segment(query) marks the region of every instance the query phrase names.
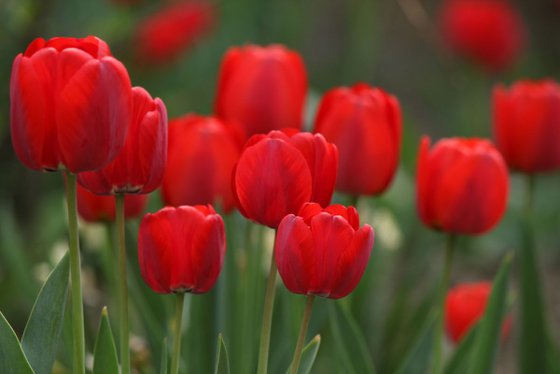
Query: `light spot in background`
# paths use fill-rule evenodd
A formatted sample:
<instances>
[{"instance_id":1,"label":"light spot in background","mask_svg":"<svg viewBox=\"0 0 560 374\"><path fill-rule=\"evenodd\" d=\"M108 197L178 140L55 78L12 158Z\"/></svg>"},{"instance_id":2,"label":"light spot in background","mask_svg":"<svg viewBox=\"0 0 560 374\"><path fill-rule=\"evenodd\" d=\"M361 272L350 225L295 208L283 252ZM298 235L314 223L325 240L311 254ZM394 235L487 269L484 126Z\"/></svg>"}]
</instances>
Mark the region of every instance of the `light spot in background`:
<instances>
[{"instance_id":1,"label":"light spot in background","mask_svg":"<svg viewBox=\"0 0 560 374\"><path fill-rule=\"evenodd\" d=\"M361 224L368 223L372 225L375 231L375 241L380 243L383 249L392 251L397 250L401 246L403 239L402 232L398 224L392 211L383 207L373 207L370 205L361 203L358 208L360 215L360 220Z\"/></svg>"}]
</instances>

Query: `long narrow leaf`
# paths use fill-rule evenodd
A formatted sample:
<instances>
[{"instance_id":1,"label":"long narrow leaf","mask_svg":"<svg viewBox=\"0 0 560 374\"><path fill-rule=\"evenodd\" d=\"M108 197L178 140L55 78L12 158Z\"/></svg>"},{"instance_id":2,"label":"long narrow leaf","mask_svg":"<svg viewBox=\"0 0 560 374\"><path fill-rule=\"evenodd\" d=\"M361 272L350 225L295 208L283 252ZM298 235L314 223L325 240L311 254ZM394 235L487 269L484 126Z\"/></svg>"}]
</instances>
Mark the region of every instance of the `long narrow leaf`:
<instances>
[{"instance_id":1,"label":"long narrow leaf","mask_svg":"<svg viewBox=\"0 0 560 374\"><path fill-rule=\"evenodd\" d=\"M162 344L162 350L160 368L160 374L168 374L167 363L168 365L167 345L167 338L164 338Z\"/></svg>"},{"instance_id":2,"label":"long narrow leaf","mask_svg":"<svg viewBox=\"0 0 560 374\"><path fill-rule=\"evenodd\" d=\"M0 373L5 374L32 374L34 373L25 356L15 333L1 312L0 313Z\"/></svg>"},{"instance_id":3,"label":"long narrow leaf","mask_svg":"<svg viewBox=\"0 0 560 374\"><path fill-rule=\"evenodd\" d=\"M321 339L320 335L316 335L303 349L300 364L298 371L298 374L308 374L310 373L318 353L320 347ZM287 374L291 372L291 364L286 372Z\"/></svg>"},{"instance_id":4,"label":"long narrow leaf","mask_svg":"<svg viewBox=\"0 0 560 374\"><path fill-rule=\"evenodd\" d=\"M216 359L214 374L229 374L230 372L229 358L228 353L222 334L218 334L218 341Z\"/></svg>"},{"instance_id":5,"label":"long narrow leaf","mask_svg":"<svg viewBox=\"0 0 560 374\"><path fill-rule=\"evenodd\" d=\"M478 325L472 327L465 337L464 336L445 369L445 374L457 374L466 373L468 367L469 361L472 355L472 351L476 340L476 336Z\"/></svg>"},{"instance_id":6,"label":"long narrow leaf","mask_svg":"<svg viewBox=\"0 0 560 374\"><path fill-rule=\"evenodd\" d=\"M428 317L427 321L425 323L423 328L416 338L415 342L409 351L404 357L403 361L396 372L399 374L421 374L429 372L430 360L433 346L434 336L436 328L437 319L437 315L432 313Z\"/></svg>"},{"instance_id":7,"label":"long narrow leaf","mask_svg":"<svg viewBox=\"0 0 560 374\"><path fill-rule=\"evenodd\" d=\"M109 322L106 307L104 307L102 311L99 329L95 344L94 353L94 357L93 374L118 374L119 372L118 361L116 349L113 336Z\"/></svg>"}]
</instances>

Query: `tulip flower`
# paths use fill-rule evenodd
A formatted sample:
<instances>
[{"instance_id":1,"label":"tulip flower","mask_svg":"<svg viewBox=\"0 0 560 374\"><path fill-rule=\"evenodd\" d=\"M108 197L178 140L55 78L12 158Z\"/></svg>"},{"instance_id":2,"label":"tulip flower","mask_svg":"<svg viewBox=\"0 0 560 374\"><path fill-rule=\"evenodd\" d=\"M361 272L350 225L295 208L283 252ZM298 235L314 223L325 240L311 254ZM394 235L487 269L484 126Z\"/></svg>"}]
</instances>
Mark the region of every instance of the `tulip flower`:
<instances>
[{"instance_id":1,"label":"tulip flower","mask_svg":"<svg viewBox=\"0 0 560 374\"><path fill-rule=\"evenodd\" d=\"M14 60L10 85L12 142L17 155L23 164L32 169L50 171L62 169L75 173L102 168L115 158L124 145L131 108L131 90L129 76L123 65L111 56L109 48L105 42L92 36L83 39L58 37L46 41L41 38L35 39L23 54L19 54Z\"/></svg>"},{"instance_id":2,"label":"tulip flower","mask_svg":"<svg viewBox=\"0 0 560 374\"><path fill-rule=\"evenodd\" d=\"M141 222L138 237L138 256L141 274L146 284L156 292L161 293L177 293L177 299L174 352L171 369L171 374L177 374L178 370L181 336L181 324L184 296L185 292L197 294L208 292L214 285L220 273L224 259L226 248L226 243L224 223L221 217L216 213L211 205L203 206L196 206L166 207L153 214L146 214Z\"/></svg>"},{"instance_id":3,"label":"tulip flower","mask_svg":"<svg viewBox=\"0 0 560 374\"><path fill-rule=\"evenodd\" d=\"M509 89L502 85L498 85L494 88L493 97L493 124L497 147L510 167L528 174L551 171L560 169L560 85L550 79L543 81L519 81L512 85Z\"/></svg>"},{"instance_id":4,"label":"tulip flower","mask_svg":"<svg viewBox=\"0 0 560 374\"><path fill-rule=\"evenodd\" d=\"M458 54L471 60L485 69L492 72L501 71L510 67L517 59L523 46L525 37L525 27L518 12L508 0L445 0L440 16L442 35L447 45Z\"/></svg>"},{"instance_id":5,"label":"tulip flower","mask_svg":"<svg viewBox=\"0 0 560 374\"><path fill-rule=\"evenodd\" d=\"M226 121L239 123L243 128L247 136L287 128L294 128L301 129L302 125L304 103L307 91L307 78L304 64L299 54L280 45L275 45L264 47L250 45L242 47L234 47L228 50L223 59L220 71L215 106L215 114Z\"/></svg>"},{"instance_id":6,"label":"tulip flower","mask_svg":"<svg viewBox=\"0 0 560 374\"><path fill-rule=\"evenodd\" d=\"M111 196L102 196L92 193L78 185L77 196L77 207L79 215L86 221L93 222L109 222L115 220L115 198ZM142 214L147 204L149 195L137 194L139 195L126 195L124 198L125 218L135 218Z\"/></svg>"},{"instance_id":7,"label":"tulip flower","mask_svg":"<svg viewBox=\"0 0 560 374\"><path fill-rule=\"evenodd\" d=\"M277 228L280 222L287 214L296 213L305 202L316 202L323 206L328 206L332 197L336 177L338 153L335 145L326 141L322 135L292 131L272 131L266 135L254 135L247 143L233 173L233 188L240 212L246 217L269 227Z\"/></svg>"},{"instance_id":8,"label":"tulip flower","mask_svg":"<svg viewBox=\"0 0 560 374\"><path fill-rule=\"evenodd\" d=\"M445 325L447 333L450 338L454 343L458 343L483 316L491 293L492 287L491 283L487 282L479 282L477 283L465 283L457 285L447 293L445 304ZM502 337L506 338L509 333L511 325L511 317L506 317L502 327Z\"/></svg>"},{"instance_id":9,"label":"tulip flower","mask_svg":"<svg viewBox=\"0 0 560 374\"><path fill-rule=\"evenodd\" d=\"M285 285L292 293L307 295L306 307L291 367L291 374L297 374L306 333L311 315L312 304L315 296L337 299L346 296L354 290L363 274L367 265L374 242L374 232L371 226L365 224L361 229L357 210L352 206L347 208L341 205L332 205L323 209L318 203L308 203L302 206L297 216L293 214L285 216L278 228L275 245L275 259L279 273Z\"/></svg>"},{"instance_id":10,"label":"tulip flower","mask_svg":"<svg viewBox=\"0 0 560 374\"><path fill-rule=\"evenodd\" d=\"M233 126L214 117L204 117L196 115L187 115L170 121L169 130L168 159L162 186L162 197L165 204L173 206L203 204L211 204L218 202L226 213L231 211L236 206L231 187L232 172L235 164L239 158L243 144L243 135Z\"/></svg>"},{"instance_id":11,"label":"tulip flower","mask_svg":"<svg viewBox=\"0 0 560 374\"><path fill-rule=\"evenodd\" d=\"M108 165L102 169L91 172L80 173L77 178L80 184L96 194L148 193L159 187L163 178L167 152L167 112L164 104L159 98L153 99L147 91L140 87L133 87L132 92L132 98L133 106L131 120L125 145L117 157Z\"/></svg>"},{"instance_id":12,"label":"tulip flower","mask_svg":"<svg viewBox=\"0 0 560 374\"><path fill-rule=\"evenodd\" d=\"M174 59L197 43L213 26L215 22L215 9L210 1L202 0L187 0L172 4L153 14L143 21L137 26L135 41L139 61L155 64L161 64Z\"/></svg>"},{"instance_id":13,"label":"tulip flower","mask_svg":"<svg viewBox=\"0 0 560 374\"><path fill-rule=\"evenodd\" d=\"M337 146L339 153L339 166L336 187L339 191L357 196L362 195L376 195L382 193L388 186L392 180L398 165L401 140L401 114L399 104L396 98L377 88L373 88L363 83L359 83L350 88L343 87L334 89L326 93L321 101L315 123L314 132L323 134L326 139Z\"/></svg>"},{"instance_id":14,"label":"tulip flower","mask_svg":"<svg viewBox=\"0 0 560 374\"><path fill-rule=\"evenodd\" d=\"M420 217L426 226L454 234L482 234L495 226L502 216L506 208L508 193L508 173L506 165L501 155L489 141L481 139L467 139L453 138L440 140L430 150L430 138L424 137L421 142L418 162L417 179L417 204Z\"/></svg>"}]
</instances>

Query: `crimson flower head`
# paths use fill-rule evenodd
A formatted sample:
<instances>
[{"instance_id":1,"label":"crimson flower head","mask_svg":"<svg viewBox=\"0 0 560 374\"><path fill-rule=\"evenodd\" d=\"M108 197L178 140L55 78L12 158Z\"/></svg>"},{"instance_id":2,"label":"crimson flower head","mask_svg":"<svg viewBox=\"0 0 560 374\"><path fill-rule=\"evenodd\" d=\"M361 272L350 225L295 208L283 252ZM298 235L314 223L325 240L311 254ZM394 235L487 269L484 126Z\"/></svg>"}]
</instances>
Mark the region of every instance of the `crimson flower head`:
<instances>
[{"instance_id":1,"label":"crimson flower head","mask_svg":"<svg viewBox=\"0 0 560 374\"><path fill-rule=\"evenodd\" d=\"M233 126L214 117L206 117L190 114L170 121L169 130L168 158L162 186L162 197L165 204L172 206L219 203L225 212L229 212L236 206L231 187L232 170L239 158L243 144L243 135Z\"/></svg>"},{"instance_id":2,"label":"crimson flower head","mask_svg":"<svg viewBox=\"0 0 560 374\"><path fill-rule=\"evenodd\" d=\"M338 159L338 153L335 145L326 141L322 135L287 130L285 131L272 131L266 135L255 135L248 140L233 173L233 190L240 212L246 217L266 226L277 228L280 222L287 214L296 213L305 202L316 202L323 206L330 204L335 184Z\"/></svg>"},{"instance_id":3,"label":"crimson flower head","mask_svg":"<svg viewBox=\"0 0 560 374\"><path fill-rule=\"evenodd\" d=\"M493 123L496 145L511 168L527 173L534 173L552 171L560 168L560 85L551 80L543 81L519 81L513 84L509 89L502 85L495 86L493 94Z\"/></svg>"},{"instance_id":4,"label":"crimson flower head","mask_svg":"<svg viewBox=\"0 0 560 374\"><path fill-rule=\"evenodd\" d=\"M476 283L467 283L459 284L448 292L445 302L445 327L448 335L454 343L458 343L479 320L484 314L491 292L492 286L490 282L480 282ZM502 337L506 338L509 333L511 325L511 317L507 316L502 327Z\"/></svg>"},{"instance_id":5,"label":"crimson flower head","mask_svg":"<svg viewBox=\"0 0 560 374\"><path fill-rule=\"evenodd\" d=\"M401 124L401 111L397 99L378 88L373 88L363 83L359 83L350 88L344 87L336 88L326 93L320 104L313 131L323 134L327 140L336 144L339 152L339 166L336 186L339 191L354 195L376 195L382 193L388 186L392 180L398 165L402 131Z\"/></svg>"},{"instance_id":6,"label":"crimson flower head","mask_svg":"<svg viewBox=\"0 0 560 374\"><path fill-rule=\"evenodd\" d=\"M101 196L90 192L78 184L77 195L77 207L79 215L86 221L95 222L114 221L116 212L115 199L113 196ZM124 200L125 218L128 219L140 216L144 211L148 201L149 195L125 195Z\"/></svg>"},{"instance_id":7,"label":"crimson flower head","mask_svg":"<svg viewBox=\"0 0 560 374\"><path fill-rule=\"evenodd\" d=\"M420 217L426 226L456 234L481 234L495 226L501 218L506 208L508 193L508 172L507 167L501 155L489 141L482 139L470 139L452 138L439 140L430 150L430 139L423 136L420 147L417 174L417 206Z\"/></svg>"},{"instance_id":8,"label":"crimson flower head","mask_svg":"<svg viewBox=\"0 0 560 374\"><path fill-rule=\"evenodd\" d=\"M66 169L73 173L99 169L115 158L124 144L131 111L131 86L127 71L121 63L111 56L109 48L105 42L98 38L91 36L81 39L77 38L57 37L46 41L41 38L35 39L28 47L26 51L15 58L12 69L10 87L10 109L12 142L16 153L21 162L31 169L50 171Z\"/></svg>"},{"instance_id":9,"label":"crimson flower head","mask_svg":"<svg viewBox=\"0 0 560 374\"><path fill-rule=\"evenodd\" d=\"M280 45L273 45L266 47L250 45L242 47L234 47L229 49L223 59L220 71L215 107L215 111L218 116L230 122L238 122L244 129L247 136L287 128L294 128L301 129L302 124L304 103L307 92L307 78L304 63L299 54Z\"/></svg>"},{"instance_id":10,"label":"crimson flower head","mask_svg":"<svg viewBox=\"0 0 560 374\"><path fill-rule=\"evenodd\" d=\"M356 287L364 272L370 256L374 241L374 232L372 227L366 224L360 228L359 218L357 210L352 206L347 208L341 205L331 205L324 209L316 203L309 203L302 206L297 216L293 214L287 215L281 222L278 228L275 246L275 258L279 273L288 289L293 293L319 296L333 299L337 299L348 295Z\"/></svg>"},{"instance_id":11,"label":"crimson flower head","mask_svg":"<svg viewBox=\"0 0 560 374\"><path fill-rule=\"evenodd\" d=\"M159 187L163 178L167 149L167 115L165 106L159 98L153 99L147 91L140 87L133 87L132 93L133 108L126 143L116 158L108 165L102 169L91 172L80 173L77 178L80 184L96 194L139 193L148 193Z\"/></svg>"},{"instance_id":12,"label":"crimson flower head","mask_svg":"<svg viewBox=\"0 0 560 374\"><path fill-rule=\"evenodd\" d=\"M523 47L525 36L525 29L520 16L515 8L506 0L446 0L441 11L441 26L444 39L449 46L457 53L471 60L489 71L500 71L506 69L514 63Z\"/></svg>"},{"instance_id":13,"label":"crimson flower head","mask_svg":"<svg viewBox=\"0 0 560 374\"><path fill-rule=\"evenodd\" d=\"M211 29L215 22L215 9L210 1L202 0L185 0L172 4L152 15L137 26L136 35L137 55L140 60L155 64L164 63L174 59L199 41Z\"/></svg>"},{"instance_id":14,"label":"crimson flower head","mask_svg":"<svg viewBox=\"0 0 560 374\"><path fill-rule=\"evenodd\" d=\"M210 205L206 206L196 206L166 207L153 214L146 214L141 222L139 231L138 252L139 263L142 277L150 288L159 293L177 293L181 292L204 293L210 290L216 282L222 267L226 249L225 233L223 220Z\"/></svg>"}]
</instances>

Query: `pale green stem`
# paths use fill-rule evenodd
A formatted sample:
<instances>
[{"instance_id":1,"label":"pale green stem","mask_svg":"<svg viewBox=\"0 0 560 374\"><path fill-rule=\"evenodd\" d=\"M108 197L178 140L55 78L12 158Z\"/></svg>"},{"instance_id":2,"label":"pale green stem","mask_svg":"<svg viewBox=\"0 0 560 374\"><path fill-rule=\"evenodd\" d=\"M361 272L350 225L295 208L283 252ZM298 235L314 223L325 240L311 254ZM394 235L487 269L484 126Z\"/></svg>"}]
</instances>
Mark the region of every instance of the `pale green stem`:
<instances>
[{"instance_id":1,"label":"pale green stem","mask_svg":"<svg viewBox=\"0 0 560 374\"><path fill-rule=\"evenodd\" d=\"M127 273L127 261L125 235L125 210L124 206L125 194L118 194L115 196L116 208L116 218L118 241L118 268L119 292L118 296L120 305L119 312L120 345L121 363L122 374L130 374L130 368L129 335L128 312L128 296Z\"/></svg>"},{"instance_id":2,"label":"pale green stem","mask_svg":"<svg viewBox=\"0 0 560 374\"><path fill-rule=\"evenodd\" d=\"M175 318L174 333L174 350L172 360L171 370L171 374L178 374L179 370L179 366L181 346L181 331L184 300L185 292L181 292L177 293L176 308Z\"/></svg>"},{"instance_id":3,"label":"pale green stem","mask_svg":"<svg viewBox=\"0 0 560 374\"><path fill-rule=\"evenodd\" d=\"M297 374L299 369L301 358L309 323L311 317L314 298L314 295L307 295L306 302L303 319L301 324L298 338L291 366L291 374Z\"/></svg>"}]
</instances>

